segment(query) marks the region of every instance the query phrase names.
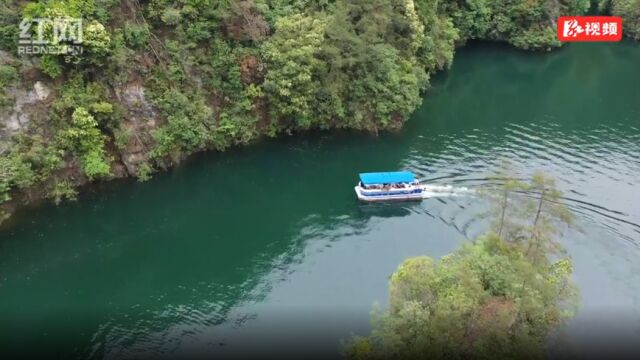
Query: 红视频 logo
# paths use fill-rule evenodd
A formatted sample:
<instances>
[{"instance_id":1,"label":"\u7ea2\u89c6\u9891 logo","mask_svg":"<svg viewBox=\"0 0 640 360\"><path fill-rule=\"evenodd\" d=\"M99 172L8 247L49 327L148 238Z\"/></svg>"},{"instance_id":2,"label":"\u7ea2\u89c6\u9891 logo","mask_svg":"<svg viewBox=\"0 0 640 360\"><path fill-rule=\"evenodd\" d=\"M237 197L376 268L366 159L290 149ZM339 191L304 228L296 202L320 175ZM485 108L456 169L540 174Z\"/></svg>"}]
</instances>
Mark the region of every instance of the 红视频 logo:
<instances>
[{"instance_id":1,"label":"\u7ea2\u89c6\u9891 logo","mask_svg":"<svg viewBox=\"0 0 640 360\"><path fill-rule=\"evenodd\" d=\"M594 42L607 41L620 41L622 38L622 18L614 16L563 16L558 18L557 23L557 33L559 41L567 42L590 41Z\"/></svg>"}]
</instances>

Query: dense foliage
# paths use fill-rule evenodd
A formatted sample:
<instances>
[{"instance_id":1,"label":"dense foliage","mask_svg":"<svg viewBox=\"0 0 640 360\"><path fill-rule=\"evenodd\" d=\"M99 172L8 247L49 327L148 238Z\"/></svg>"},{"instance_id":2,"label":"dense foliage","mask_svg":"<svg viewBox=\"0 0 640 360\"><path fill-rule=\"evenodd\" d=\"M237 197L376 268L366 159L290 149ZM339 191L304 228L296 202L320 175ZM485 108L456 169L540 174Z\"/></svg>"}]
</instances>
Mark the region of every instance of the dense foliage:
<instances>
[{"instance_id":1,"label":"dense foliage","mask_svg":"<svg viewBox=\"0 0 640 360\"><path fill-rule=\"evenodd\" d=\"M245 144L262 135L273 136L308 129L350 128L375 132L400 127L421 101L421 92L429 86L430 75L451 65L456 47L474 39L506 42L522 49L546 50L560 45L555 38L554 20L558 15L583 14L589 6L590 0L233 0L42 0L32 1L6 0L0 6L0 110L10 114L17 97L11 95L10 87L30 88L37 79L54 90L44 106L30 109L30 126L15 133L7 153L38 154L33 156L12 156L4 159L6 169L28 168L33 176L26 181L18 181L14 169L1 172L0 198L7 199L12 191L36 184L55 194L61 183L68 189L87 180L128 175L146 179L155 169L169 167L193 152ZM72 44L65 40L52 44L60 53L20 57L16 51L21 19L82 17L84 26L83 53L64 53ZM637 0L600 1L600 11L625 15L625 30L637 37L638 9ZM63 135L78 126L78 119L92 119L89 131L81 131L73 141ZM45 39L54 41L51 27L44 30Z\"/></svg>"},{"instance_id":2,"label":"dense foliage","mask_svg":"<svg viewBox=\"0 0 640 360\"><path fill-rule=\"evenodd\" d=\"M640 0L604 0L600 2L601 11L615 15L623 18L623 33L627 36L640 41Z\"/></svg>"},{"instance_id":3,"label":"dense foliage","mask_svg":"<svg viewBox=\"0 0 640 360\"><path fill-rule=\"evenodd\" d=\"M495 207L493 228L491 232L438 261L425 257L411 258L402 263L390 279L390 308L386 311L374 312L372 334L367 337L354 337L346 347L348 357L354 359L410 358L453 359L471 358L480 359L522 358L543 359L548 337L554 329L572 315L577 293L571 282L572 264L568 258L557 258L560 248L556 241L557 224L571 220L568 211L558 201L560 195L552 181L538 173L528 185L509 180L499 192L490 192Z\"/></svg>"}]
</instances>

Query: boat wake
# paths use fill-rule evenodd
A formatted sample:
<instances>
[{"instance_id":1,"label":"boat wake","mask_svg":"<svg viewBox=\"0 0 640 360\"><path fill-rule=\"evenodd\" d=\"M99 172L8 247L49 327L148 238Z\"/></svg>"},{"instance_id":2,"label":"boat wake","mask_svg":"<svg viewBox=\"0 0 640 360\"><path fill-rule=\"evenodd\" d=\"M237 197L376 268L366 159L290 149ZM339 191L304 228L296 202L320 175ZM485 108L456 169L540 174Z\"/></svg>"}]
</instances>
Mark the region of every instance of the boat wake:
<instances>
[{"instance_id":1,"label":"boat wake","mask_svg":"<svg viewBox=\"0 0 640 360\"><path fill-rule=\"evenodd\" d=\"M464 187L459 187L448 185L422 185L423 191L423 199L437 197L451 197L471 195L474 194L474 191L468 188Z\"/></svg>"}]
</instances>

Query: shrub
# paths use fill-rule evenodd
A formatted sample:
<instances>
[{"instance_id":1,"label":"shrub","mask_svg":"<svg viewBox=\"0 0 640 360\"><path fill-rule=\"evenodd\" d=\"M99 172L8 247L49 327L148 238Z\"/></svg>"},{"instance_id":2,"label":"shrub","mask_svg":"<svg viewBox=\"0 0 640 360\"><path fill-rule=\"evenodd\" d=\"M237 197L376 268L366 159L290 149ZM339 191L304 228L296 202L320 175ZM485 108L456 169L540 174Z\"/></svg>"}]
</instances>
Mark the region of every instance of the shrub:
<instances>
[{"instance_id":1,"label":"shrub","mask_svg":"<svg viewBox=\"0 0 640 360\"><path fill-rule=\"evenodd\" d=\"M18 73L16 69L12 66L8 65L1 65L0 63L0 87L5 87L10 85L15 81L18 79Z\"/></svg>"},{"instance_id":2,"label":"shrub","mask_svg":"<svg viewBox=\"0 0 640 360\"><path fill-rule=\"evenodd\" d=\"M74 186L70 181L66 180L62 180L60 181L56 181L52 188L47 192L47 197L53 200L56 205L58 205L64 200L68 200L75 201L77 198L77 192Z\"/></svg>"},{"instance_id":3,"label":"shrub","mask_svg":"<svg viewBox=\"0 0 640 360\"><path fill-rule=\"evenodd\" d=\"M79 107L73 112L71 126L60 133L59 138L60 145L64 148L68 149L80 157L84 172L91 180L101 177L109 176L110 172L109 159L106 155L104 148L104 136L97 127L98 124L85 108Z\"/></svg>"}]
</instances>

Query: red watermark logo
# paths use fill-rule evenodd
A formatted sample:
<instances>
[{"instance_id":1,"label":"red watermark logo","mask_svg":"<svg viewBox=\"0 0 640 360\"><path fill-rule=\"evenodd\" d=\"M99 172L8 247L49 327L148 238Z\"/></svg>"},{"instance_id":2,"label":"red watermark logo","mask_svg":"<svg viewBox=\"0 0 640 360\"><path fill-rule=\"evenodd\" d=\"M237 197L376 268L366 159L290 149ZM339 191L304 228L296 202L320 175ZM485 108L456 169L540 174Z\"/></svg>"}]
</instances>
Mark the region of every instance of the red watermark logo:
<instances>
[{"instance_id":1,"label":"red watermark logo","mask_svg":"<svg viewBox=\"0 0 640 360\"><path fill-rule=\"evenodd\" d=\"M558 18L557 23L557 35L559 40L565 42L589 41L594 42L613 42L622 40L622 18L615 16L563 16Z\"/></svg>"}]
</instances>

